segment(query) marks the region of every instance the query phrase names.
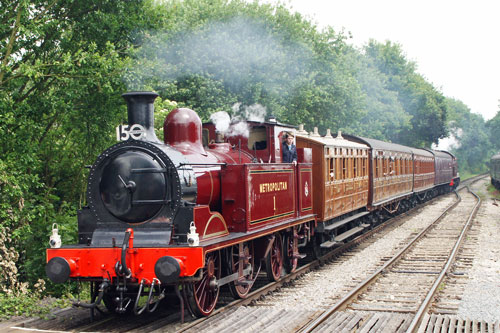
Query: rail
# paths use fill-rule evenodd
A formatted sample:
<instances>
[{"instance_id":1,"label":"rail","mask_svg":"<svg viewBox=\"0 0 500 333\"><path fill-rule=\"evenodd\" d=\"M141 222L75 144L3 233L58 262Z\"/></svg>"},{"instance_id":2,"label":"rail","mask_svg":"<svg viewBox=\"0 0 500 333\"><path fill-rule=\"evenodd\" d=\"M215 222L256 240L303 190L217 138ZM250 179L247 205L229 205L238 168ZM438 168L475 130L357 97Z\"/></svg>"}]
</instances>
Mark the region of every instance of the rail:
<instances>
[{"instance_id":1,"label":"rail","mask_svg":"<svg viewBox=\"0 0 500 333\"><path fill-rule=\"evenodd\" d=\"M313 319L298 331L302 333L311 332L330 317L335 312L344 309L365 290L383 273L402 257L406 253L451 210L461 202L461 198L455 190L457 201L449 206L439 217L417 235L402 249L389 260L379 269L363 281L335 304L321 314L317 317ZM414 332L421 322L439 286L450 267L460 247L465 236L466 231L468 230L481 202L480 198L465 184L460 187L459 191L465 188L479 200L474 206L467 221L462 229L460 235L453 248L447 261L435 282L417 311L414 318L407 331L408 332ZM473 183L485 177L485 175L478 175L467 180L467 183Z\"/></svg>"},{"instance_id":2,"label":"rail","mask_svg":"<svg viewBox=\"0 0 500 333\"><path fill-rule=\"evenodd\" d=\"M477 198L477 202L473 208L466 223L463 228L459 237L450 255L446 264L443 268L439 276L434 283L432 287L429 291L426 297L419 308L407 331L408 332L415 332L420 325L424 316L428 309L430 304L436 293L440 284L449 270L462 244L465 237L466 232L470 227L472 221L481 203L481 199L476 193L472 192L467 185L467 191Z\"/></svg>"},{"instance_id":3,"label":"rail","mask_svg":"<svg viewBox=\"0 0 500 333\"><path fill-rule=\"evenodd\" d=\"M176 331L178 333L187 331L201 324L215 315L222 313L236 306L244 306L249 304L272 291L279 289L285 284L308 272L313 270L350 249L380 231L396 223L409 214L423 205L420 205L387 221L376 227L357 237L353 240L336 248L317 259L299 268L294 272L282 277L279 281L266 284L266 285L248 294L247 298L236 300L222 307L215 310L210 317L205 317L197 319ZM434 199L424 204L425 205L432 203ZM444 216L445 212L441 215Z\"/></svg>"}]
</instances>

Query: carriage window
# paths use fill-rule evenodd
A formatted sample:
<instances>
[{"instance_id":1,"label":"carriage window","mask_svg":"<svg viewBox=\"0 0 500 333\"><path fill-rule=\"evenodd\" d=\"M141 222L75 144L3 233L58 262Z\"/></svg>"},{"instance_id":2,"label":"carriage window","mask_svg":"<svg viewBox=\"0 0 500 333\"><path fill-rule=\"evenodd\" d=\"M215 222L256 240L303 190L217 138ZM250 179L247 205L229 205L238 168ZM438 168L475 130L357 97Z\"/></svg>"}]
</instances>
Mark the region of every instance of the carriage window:
<instances>
[{"instance_id":1,"label":"carriage window","mask_svg":"<svg viewBox=\"0 0 500 333\"><path fill-rule=\"evenodd\" d=\"M353 173L353 177L356 178L358 177L357 173L358 159L357 157L354 157Z\"/></svg>"},{"instance_id":2,"label":"carriage window","mask_svg":"<svg viewBox=\"0 0 500 333\"><path fill-rule=\"evenodd\" d=\"M335 178L336 180L340 180L342 175L340 171L341 169L340 165L341 161L341 158L336 158L335 161L335 167L338 172L336 173Z\"/></svg>"},{"instance_id":3,"label":"carriage window","mask_svg":"<svg viewBox=\"0 0 500 333\"><path fill-rule=\"evenodd\" d=\"M349 158L348 173L349 175L348 176L349 178L353 178L354 176L354 158L352 157Z\"/></svg>"},{"instance_id":4,"label":"carriage window","mask_svg":"<svg viewBox=\"0 0 500 333\"><path fill-rule=\"evenodd\" d=\"M342 175L342 179L346 179L347 177L347 158L342 158L342 171L343 169Z\"/></svg>"},{"instance_id":5,"label":"carriage window","mask_svg":"<svg viewBox=\"0 0 500 333\"><path fill-rule=\"evenodd\" d=\"M257 126L250 128L250 129L248 141L248 149L251 150L263 150L267 149L267 137L266 132L267 134L266 127L264 126Z\"/></svg>"},{"instance_id":6,"label":"carriage window","mask_svg":"<svg viewBox=\"0 0 500 333\"><path fill-rule=\"evenodd\" d=\"M329 158L329 179L330 181L334 181L335 177L335 160L333 158Z\"/></svg>"}]
</instances>

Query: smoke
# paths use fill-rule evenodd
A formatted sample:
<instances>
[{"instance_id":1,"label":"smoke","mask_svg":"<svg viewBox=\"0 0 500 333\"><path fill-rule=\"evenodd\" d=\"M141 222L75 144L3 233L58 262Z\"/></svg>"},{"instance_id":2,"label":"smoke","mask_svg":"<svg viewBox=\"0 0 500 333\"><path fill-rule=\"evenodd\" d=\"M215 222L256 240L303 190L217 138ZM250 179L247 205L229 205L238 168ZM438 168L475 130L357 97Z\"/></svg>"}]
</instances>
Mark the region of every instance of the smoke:
<instances>
[{"instance_id":1,"label":"smoke","mask_svg":"<svg viewBox=\"0 0 500 333\"><path fill-rule=\"evenodd\" d=\"M249 106L243 105L240 103L235 103L232 107L233 115L233 119L238 120L244 120L260 122L260 123L264 122L266 117L267 111L266 107L265 107L260 104L254 104Z\"/></svg>"},{"instance_id":2,"label":"smoke","mask_svg":"<svg viewBox=\"0 0 500 333\"><path fill-rule=\"evenodd\" d=\"M239 116L231 119L228 113L224 111L218 111L210 116L210 119L215 126L217 131L221 133L226 137L228 137L240 135L245 137L249 137L249 128L247 123L242 119ZM238 107L242 103L237 103ZM235 105L232 109L234 110Z\"/></svg>"},{"instance_id":3,"label":"smoke","mask_svg":"<svg viewBox=\"0 0 500 333\"><path fill-rule=\"evenodd\" d=\"M249 129L248 124L244 121L239 121L241 122L237 122L232 126L231 126L229 130L225 135L229 137L235 136L239 136L248 137L249 135Z\"/></svg>"},{"instance_id":4,"label":"smoke","mask_svg":"<svg viewBox=\"0 0 500 333\"><path fill-rule=\"evenodd\" d=\"M449 151L453 149L457 149L460 148L461 144L460 140L463 134L463 130L460 128L454 128L453 130L452 128L450 135L447 137L439 140L437 145L433 144L432 144L431 148L433 149Z\"/></svg>"},{"instance_id":5,"label":"smoke","mask_svg":"<svg viewBox=\"0 0 500 333\"><path fill-rule=\"evenodd\" d=\"M234 116L233 116L232 120L229 114L223 111L219 111L214 113L210 116L210 120L214 123L217 131L223 133L226 137L239 136L249 137L249 127L246 121L264 122L267 111L265 107L259 104L254 104L249 106L243 105L240 103L235 103L231 108Z\"/></svg>"},{"instance_id":6,"label":"smoke","mask_svg":"<svg viewBox=\"0 0 500 333\"><path fill-rule=\"evenodd\" d=\"M210 117L211 122L215 124L216 130L217 131L223 133L227 132L229 128L231 120L229 114L223 111L218 111L220 112L213 113Z\"/></svg>"},{"instance_id":7,"label":"smoke","mask_svg":"<svg viewBox=\"0 0 500 333\"><path fill-rule=\"evenodd\" d=\"M284 96L293 89L294 78L301 77L313 60L312 51L308 45L291 41L289 37L277 34L270 25L256 19L239 16L227 21L213 21L195 29L189 27L175 34L171 32L152 34L137 53L136 62L127 72L126 80L130 89L137 89L152 84L168 84L179 82L185 77L200 76L205 77L223 84L225 89L237 91L251 84L258 83L261 92L277 93Z\"/></svg>"}]
</instances>

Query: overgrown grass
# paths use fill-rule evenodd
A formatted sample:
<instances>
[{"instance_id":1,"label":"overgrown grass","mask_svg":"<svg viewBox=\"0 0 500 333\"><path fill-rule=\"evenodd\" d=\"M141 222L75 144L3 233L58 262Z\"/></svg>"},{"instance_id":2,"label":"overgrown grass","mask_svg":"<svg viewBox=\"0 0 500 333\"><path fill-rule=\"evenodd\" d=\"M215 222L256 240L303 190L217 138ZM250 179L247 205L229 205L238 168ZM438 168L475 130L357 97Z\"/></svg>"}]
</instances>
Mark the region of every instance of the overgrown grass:
<instances>
[{"instance_id":1,"label":"overgrown grass","mask_svg":"<svg viewBox=\"0 0 500 333\"><path fill-rule=\"evenodd\" d=\"M460 178L462 182L463 181L476 176L480 174L477 173L471 173L467 171L462 172L461 170L460 174Z\"/></svg>"},{"instance_id":2,"label":"overgrown grass","mask_svg":"<svg viewBox=\"0 0 500 333\"><path fill-rule=\"evenodd\" d=\"M74 289L70 286L61 286L58 295L64 295L61 299L45 296L49 292L46 287L46 281L41 278L33 284L20 279L21 274L18 269L20 258L19 252L16 249L16 243L12 238L10 229L6 227L0 226L0 321L18 316L29 317L45 317L48 313L55 308L70 306Z\"/></svg>"},{"instance_id":3,"label":"overgrown grass","mask_svg":"<svg viewBox=\"0 0 500 333\"><path fill-rule=\"evenodd\" d=\"M16 296L12 295L0 294L0 321L9 319L12 317L35 317L46 318L53 309L67 307L71 305L71 301L67 298L63 299L52 299L54 298L40 300L38 295L24 295Z\"/></svg>"},{"instance_id":4,"label":"overgrown grass","mask_svg":"<svg viewBox=\"0 0 500 333\"><path fill-rule=\"evenodd\" d=\"M490 183L487 187L487 190L493 198L498 199L500 200L500 191L497 189Z\"/></svg>"}]
</instances>

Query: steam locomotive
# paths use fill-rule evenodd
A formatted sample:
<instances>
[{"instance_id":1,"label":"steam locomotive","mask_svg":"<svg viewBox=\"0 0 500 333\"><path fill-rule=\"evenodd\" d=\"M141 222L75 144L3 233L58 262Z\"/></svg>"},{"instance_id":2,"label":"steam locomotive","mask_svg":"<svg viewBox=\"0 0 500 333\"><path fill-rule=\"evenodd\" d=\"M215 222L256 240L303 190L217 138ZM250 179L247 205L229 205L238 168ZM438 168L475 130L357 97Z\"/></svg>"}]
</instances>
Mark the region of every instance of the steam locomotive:
<instances>
[{"instance_id":1,"label":"steam locomotive","mask_svg":"<svg viewBox=\"0 0 500 333\"><path fill-rule=\"evenodd\" d=\"M316 255L351 239L367 229L436 195L450 191L459 184L456 158L448 152L412 148L371 139L339 134L334 139L329 132L324 136L272 120L260 122L247 121L248 133L223 138L213 123L203 124L195 112L186 108L174 109L164 120L164 142L157 139L154 130L154 101L158 94L151 92L130 92L122 95L128 104L128 125L117 132L121 141L103 152L90 169L87 188L87 206L78 212L78 245L61 245L55 228L47 254L46 274L54 282L91 281L92 301L77 304L94 310L102 301L108 309L121 313L153 311L167 294L176 294L183 312L185 307L198 316L207 316L214 310L222 287L227 286L235 298L246 298L261 270L272 281L280 279L285 272L293 272L306 252ZM282 163L282 140L285 133L295 133L298 163Z\"/></svg>"}]
</instances>

